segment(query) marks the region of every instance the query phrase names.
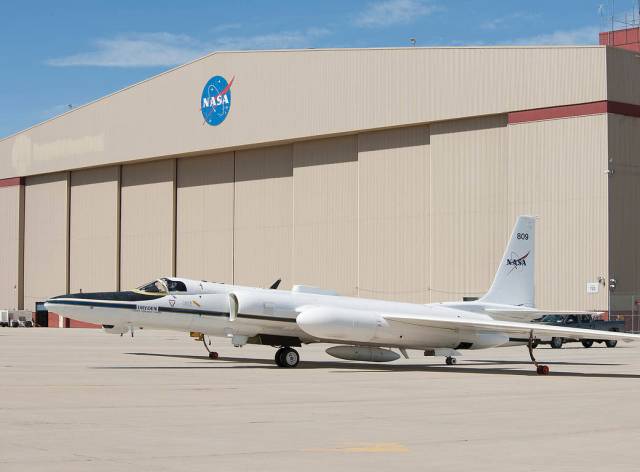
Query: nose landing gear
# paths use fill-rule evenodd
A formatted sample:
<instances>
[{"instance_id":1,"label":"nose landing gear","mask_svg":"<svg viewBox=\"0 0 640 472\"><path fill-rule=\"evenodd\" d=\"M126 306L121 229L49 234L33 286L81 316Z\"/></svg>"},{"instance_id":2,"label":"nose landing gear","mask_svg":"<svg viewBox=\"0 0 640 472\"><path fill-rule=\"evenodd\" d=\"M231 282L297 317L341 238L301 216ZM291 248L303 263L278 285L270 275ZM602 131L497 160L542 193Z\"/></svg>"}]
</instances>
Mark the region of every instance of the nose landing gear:
<instances>
[{"instance_id":1,"label":"nose landing gear","mask_svg":"<svg viewBox=\"0 0 640 472\"><path fill-rule=\"evenodd\" d=\"M457 364L457 360L456 358L451 356L447 356L445 361L446 363L446 365L455 365Z\"/></svg>"},{"instance_id":2,"label":"nose landing gear","mask_svg":"<svg viewBox=\"0 0 640 472\"><path fill-rule=\"evenodd\" d=\"M529 353L531 360L536 367L536 371L538 375L548 375L550 371L549 366L540 364L537 362L533 354L534 344L536 344L533 337L533 330L530 331L529 339L527 344Z\"/></svg>"},{"instance_id":3,"label":"nose landing gear","mask_svg":"<svg viewBox=\"0 0 640 472\"><path fill-rule=\"evenodd\" d=\"M288 368L292 368L296 367L299 363L300 358L298 353L296 350L289 347L280 347L276 352L275 357L275 361L278 367Z\"/></svg>"}]
</instances>

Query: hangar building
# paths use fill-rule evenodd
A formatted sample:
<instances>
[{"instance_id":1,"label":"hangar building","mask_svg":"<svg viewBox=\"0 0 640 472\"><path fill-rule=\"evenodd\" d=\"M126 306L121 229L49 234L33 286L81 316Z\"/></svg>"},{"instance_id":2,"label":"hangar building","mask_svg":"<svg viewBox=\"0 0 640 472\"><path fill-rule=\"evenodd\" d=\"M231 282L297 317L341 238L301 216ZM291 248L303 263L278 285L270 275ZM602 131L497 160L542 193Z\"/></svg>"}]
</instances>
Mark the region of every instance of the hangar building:
<instances>
[{"instance_id":1,"label":"hangar building","mask_svg":"<svg viewBox=\"0 0 640 472\"><path fill-rule=\"evenodd\" d=\"M308 50L215 53L75 109L0 141L0 307L34 310L36 303L57 294L133 288L160 276L175 275L230 283L266 286L282 276L284 289L298 282L335 289L343 294L421 302L456 300L480 295L488 289L517 214L537 214L537 305L551 309L587 309L631 313L640 290L640 251L636 231L640 196L640 61L635 53L607 46L585 47L490 47Z\"/></svg>"}]
</instances>

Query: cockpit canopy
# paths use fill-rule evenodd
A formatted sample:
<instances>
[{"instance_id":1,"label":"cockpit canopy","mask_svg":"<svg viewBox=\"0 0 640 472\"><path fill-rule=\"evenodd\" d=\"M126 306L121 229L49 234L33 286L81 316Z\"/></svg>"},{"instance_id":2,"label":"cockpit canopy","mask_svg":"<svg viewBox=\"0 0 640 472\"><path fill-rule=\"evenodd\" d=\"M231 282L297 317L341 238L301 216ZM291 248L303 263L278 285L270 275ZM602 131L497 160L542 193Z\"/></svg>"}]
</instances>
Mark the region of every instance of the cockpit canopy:
<instances>
[{"instance_id":1,"label":"cockpit canopy","mask_svg":"<svg viewBox=\"0 0 640 472\"><path fill-rule=\"evenodd\" d=\"M187 288L185 283L179 280L174 280L166 278L161 278L154 281L144 285L138 288L137 290L142 292L151 293L172 293L176 292L187 293Z\"/></svg>"}]
</instances>

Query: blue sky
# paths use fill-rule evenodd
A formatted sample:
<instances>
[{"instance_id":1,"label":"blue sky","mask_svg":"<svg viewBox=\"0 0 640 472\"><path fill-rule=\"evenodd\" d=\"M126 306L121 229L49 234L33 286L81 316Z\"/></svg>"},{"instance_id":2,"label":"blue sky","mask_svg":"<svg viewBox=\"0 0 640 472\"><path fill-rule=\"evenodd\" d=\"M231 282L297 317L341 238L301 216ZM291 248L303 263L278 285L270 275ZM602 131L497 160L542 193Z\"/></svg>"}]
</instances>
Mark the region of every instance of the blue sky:
<instances>
[{"instance_id":1,"label":"blue sky","mask_svg":"<svg viewBox=\"0 0 640 472\"><path fill-rule=\"evenodd\" d=\"M0 138L62 113L69 105L78 106L215 50L344 47L409 46L409 38L416 38L418 46L455 45L546 44L597 44L597 31L605 28L604 19L610 14L611 0L545 0L527 1L485 0L375 0L269 1L245 0L232 2L147 0L78 0L36 1L4 2L0 32ZM616 16L632 11L635 0L615 0Z\"/></svg>"}]
</instances>

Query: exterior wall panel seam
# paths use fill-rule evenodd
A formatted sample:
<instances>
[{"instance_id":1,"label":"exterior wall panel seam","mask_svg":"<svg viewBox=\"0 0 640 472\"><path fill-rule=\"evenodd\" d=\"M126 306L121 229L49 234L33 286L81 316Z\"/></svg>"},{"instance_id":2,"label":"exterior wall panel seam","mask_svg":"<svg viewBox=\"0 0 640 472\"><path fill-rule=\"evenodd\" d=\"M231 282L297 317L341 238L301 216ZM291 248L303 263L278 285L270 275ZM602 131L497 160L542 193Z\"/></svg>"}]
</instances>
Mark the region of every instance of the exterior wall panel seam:
<instances>
[{"instance_id":1,"label":"exterior wall panel seam","mask_svg":"<svg viewBox=\"0 0 640 472\"><path fill-rule=\"evenodd\" d=\"M116 219L116 272L115 270L116 277L115 286L118 291L122 290L121 283L121 254L122 250L121 245L122 237L121 233L122 223L121 217L122 213L122 165L117 166L117 196Z\"/></svg>"},{"instance_id":2,"label":"exterior wall panel seam","mask_svg":"<svg viewBox=\"0 0 640 472\"><path fill-rule=\"evenodd\" d=\"M19 236L18 263L18 309L24 309L24 270L25 244L25 190L24 179L21 179L19 201L19 231L18 238Z\"/></svg>"}]
</instances>

